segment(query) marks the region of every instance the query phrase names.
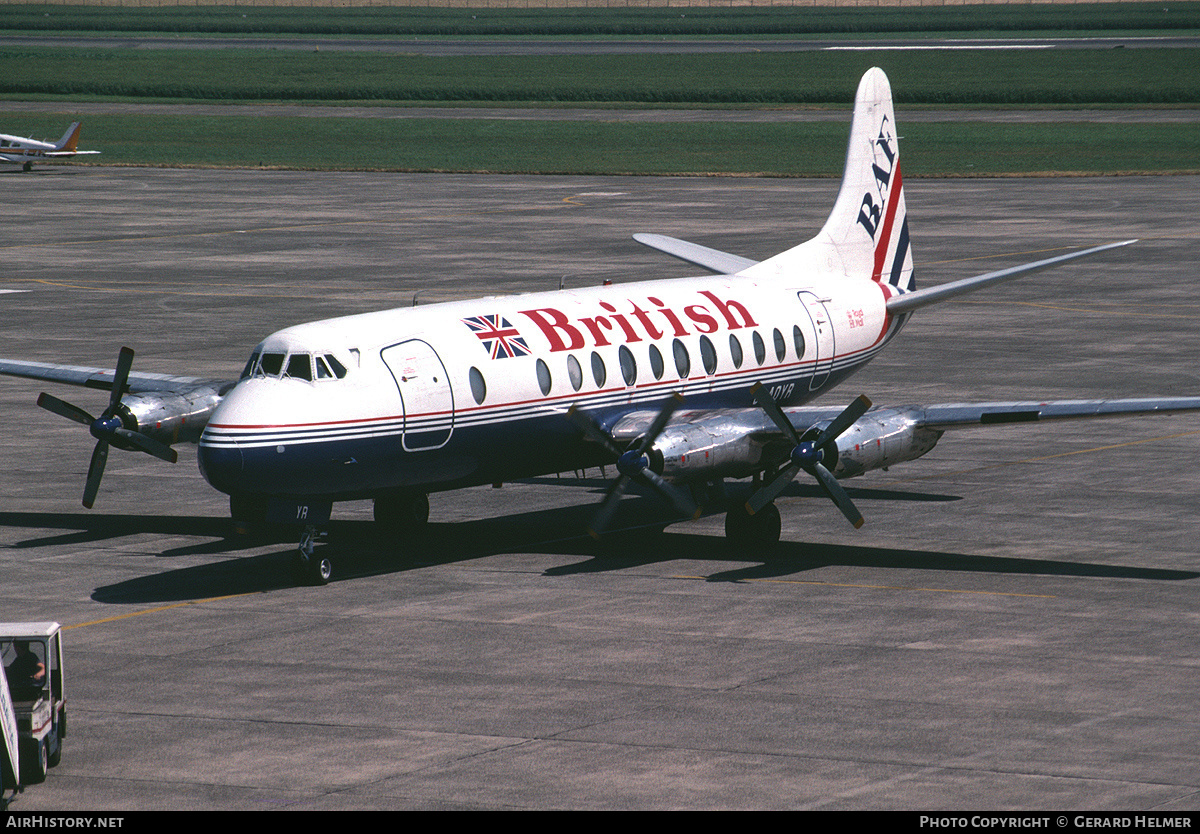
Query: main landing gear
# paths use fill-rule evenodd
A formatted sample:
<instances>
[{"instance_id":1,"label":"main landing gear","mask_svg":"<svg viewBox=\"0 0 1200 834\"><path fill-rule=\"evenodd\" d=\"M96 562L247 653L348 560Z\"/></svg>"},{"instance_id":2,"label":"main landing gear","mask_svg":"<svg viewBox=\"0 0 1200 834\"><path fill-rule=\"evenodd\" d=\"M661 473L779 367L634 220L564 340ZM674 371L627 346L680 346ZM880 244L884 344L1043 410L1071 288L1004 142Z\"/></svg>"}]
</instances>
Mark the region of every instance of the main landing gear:
<instances>
[{"instance_id":1,"label":"main landing gear","mask_svg":"<svg viewBox=\"0 0 1200 834\"><path fill-rule=\"evenodd\" d=\"M330 557L324 554L324 548L321 555L316 554L315 547L317 539L324 534L312 525L306 525L303 530L296 558L296 566L297 578L300 582L317 586L327 585L332 575L332 561Z\"/></svg>"},{"instance_id":2,"label":"main landing gear","mask_svg":"<svg viewBox=\"0 0 1200 834\"><path fill-rule=\"evenodd\" d=\"M757 546L772 545L779 542L781 535L781 515L775 504L770 502L751 515L744 503L737 503L731 506L727 512L725 522L725 535L730 544L736 546Z\"/></svg>"}]
</instances>

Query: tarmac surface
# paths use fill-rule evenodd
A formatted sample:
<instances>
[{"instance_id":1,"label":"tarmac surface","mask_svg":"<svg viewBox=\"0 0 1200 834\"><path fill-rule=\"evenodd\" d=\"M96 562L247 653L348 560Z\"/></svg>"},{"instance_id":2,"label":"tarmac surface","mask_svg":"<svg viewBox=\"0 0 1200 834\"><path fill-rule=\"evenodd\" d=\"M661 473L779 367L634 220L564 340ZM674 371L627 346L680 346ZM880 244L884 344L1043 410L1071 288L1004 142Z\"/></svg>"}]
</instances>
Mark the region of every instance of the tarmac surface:
<instances>
[{"instance_id":1,"label":"tarmac surface","mask_svg":"<svg viewBox=\"0 0 1200 834\"><path fill-rule=\"evenodd\" d=\"M335 581L321 589L291 584L292 542L237 534L184 446L179 465L113 450L95 511L79 507L92 441L83 428L34 406L39 382L0 378L0 608L4 618L63 622L70 722L61 765L14 800L11 811L175 809L1045 809L1195 811L1200 808L1200 518L1200 416L996 427L946 436L926 458L846 483L868 524L857 532L806 483L782 496L783 542L771 550L737 553L724 544L721 515L671 524L653 499L629 497L616 519L626 529L595 544L582 533L606 483L597 470L434 496L428 537L388 543L374 534L369 503L338 505L327 544L335 559ZM656 231L759 258L803 240L821 225L837 191L835 180L474 176L57 167L0 174L11 220L0 250L4 356L111 367L122 343L136 349L135 370L234 378L258 339L288 324L365 310L482 295L694 273L628 239L634 231ZM881 357L830 398L867 393L878 404L1198 394L1197 177L961 180L906 182L918 280L926 285L1040 258L1053 251L1139 236L1141 243L920 312ZM105 393L57 386L54 394L98 413Z\"/></svg>"}]
</instances>

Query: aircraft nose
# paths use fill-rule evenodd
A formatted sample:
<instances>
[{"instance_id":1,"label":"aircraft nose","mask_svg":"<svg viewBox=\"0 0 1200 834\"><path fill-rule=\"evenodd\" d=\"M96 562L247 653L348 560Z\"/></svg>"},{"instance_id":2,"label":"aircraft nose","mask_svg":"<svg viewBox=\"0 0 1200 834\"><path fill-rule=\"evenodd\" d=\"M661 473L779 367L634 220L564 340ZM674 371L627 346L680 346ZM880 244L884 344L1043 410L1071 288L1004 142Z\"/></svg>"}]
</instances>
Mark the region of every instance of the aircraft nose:
<instances>
[{"instance_id":1,"label":"aircraft nose","mask_svg":"<svg viewBox=\"0 0 1200 834\"><path fill-rule=\"evenodd\" d=\"M239 486L243 471L243 459L241 450L236 441L220 437L206 428L198 445L198 461L201 474L212 487L223 493L232 494L240 491Z\"/></svg>"}]
</instances>

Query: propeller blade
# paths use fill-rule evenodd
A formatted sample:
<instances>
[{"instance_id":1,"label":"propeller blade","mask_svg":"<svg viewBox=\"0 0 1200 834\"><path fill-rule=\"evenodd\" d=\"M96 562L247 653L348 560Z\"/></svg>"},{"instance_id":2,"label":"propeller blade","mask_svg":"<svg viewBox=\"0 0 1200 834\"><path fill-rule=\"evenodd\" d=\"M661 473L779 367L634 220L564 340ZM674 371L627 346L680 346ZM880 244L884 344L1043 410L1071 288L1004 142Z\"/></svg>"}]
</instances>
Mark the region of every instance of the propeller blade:
<instances>
[{"instance_id":1,"label":"propeller blade","mask_svg":"<svg viewBox=\"0 0 1200 834\"><path fill-rule=\"evenodd\" d=\"M701 511L695 504L683 491L669 483L659 475L651 470L647 469L640 472L640 478L644 480L661 494L670 500L677 511L686 516L691 516L693 520L699 517Z\"/></svg>"},{"instance_id":2,"label":"propeller blade","mask_svg":"<svg viewBox=\"0 0 1200 834\"><path fill-rule=\"evenodd\" d=\"M630 477L621 474L611 485L592 520L587 532L593 539L599 539L601 533L606 529L609 522L626 490Z\"/></svg>"},{"instance_id":3,"label":"propeller blade","mask_svg":"<svg viewBox=\"0 0 1200 834\"><path fill-rule=\"evenodd\" d=\"M85 508L91 509L99 490L100 482L104 472L108 451L108 442L102 439L97 442L91 459L82 503Z\"/></svg>"},{"instance_id":4,"label":"propeller blade","mask_svg":"<svg viewBox=\"0 0 1200 834\"><path fill-rule=\"evenodd\" d=\"M862 528L865 520L832 473L821 464L817 463L810 472L815 476L842 513L856 529Z\"/></svg>"},{"instance_id":5,"label":"propeller blade","mask_svg":"<svg viewBox=\"0 0 1200 834\"><path fill-rule=\"evenodd\" d=\"M94 422L95 418L81 408L65 402L53 396L43 392L38 396L37 405L54 413L81 424L89 426Z\"/></svg>"},{"instance_id":6,"label":"propeller blade","mask_svg":"<svg viewBox=\"0 0 1200 834\"><path fill-rule=\"evenodd\" d=\"M586 436L590 439L600 444L615 457L619 457L622 450L618 449L610 436L587 414L579 410L577 405L572 405L567 413L568 418L583 430Z\"/></svg>"},{"instance_id":7,"label":"propeller blade","mask_svg":"<svg viewBox=\"0 0 1200 834\"><path fill-rule=\"evenodd\" d=\"M796 476L801 468L795 464L791 464L783 470L781 474L767 486L762 488L749 499L746 504L747 511L752 515L773 501Z\"/></svg>"},{"instance_id":8,"label":"propeller blade","mask_svg":"<svg viewBox=\"0 0 1200 834\"><path fill-rule=\"evenodd\" d=\"M643 452L650 448L666 426L673 414L683 402L683 398L678 392L674 392L663 405L660 411L639 444L638 451Z\"/></svg>"},{"instance_id":9,"label":"propeller blade","mask_svg":"<svg viewBox=\"0 0 1200 834\"><path fill-rule=\"evenodd\" d=\"M116 411L127 388L129 375L134 357L134 351L127 347L122 347L119 353L117 366L114 372L114 378L110 398L109 407L104 411L104 416L112 416Z\"/></svg>"},{"instance_id":10,"label":"propeller blade","mask_svg":"<svg viewBox=\"0 0 1200 834\"><path fill-rule=\"evenodd\" d=\"M795 446L801 442L794 427L784 414L778 405L769 395L762 383L758 382L752 387L751 392L754 400L767 414L790 442Z\"/></svg>"},{"instance_id":11,"label":"propeller blade","mask_svg":"<svg viewBox=\"0 0 1200 834\"><path fill-rule=\"evenodd\" d=\"M823 430L814 443L819 448L838 437L859 419L872 405L871 400L864 395L860 395Z\"/></svg>"},{"instance_id":12,"label":"propeller blade","mask_svg":"<svg viewBox=\"0 0 1200 834\"><path fill-rule=\"evenodd\" d=\"M121 428L116 428L113 433L145 452L170 463L176 463L178 459L178 454L173 448L140 433Z\"/></svg>"}]
</instances>

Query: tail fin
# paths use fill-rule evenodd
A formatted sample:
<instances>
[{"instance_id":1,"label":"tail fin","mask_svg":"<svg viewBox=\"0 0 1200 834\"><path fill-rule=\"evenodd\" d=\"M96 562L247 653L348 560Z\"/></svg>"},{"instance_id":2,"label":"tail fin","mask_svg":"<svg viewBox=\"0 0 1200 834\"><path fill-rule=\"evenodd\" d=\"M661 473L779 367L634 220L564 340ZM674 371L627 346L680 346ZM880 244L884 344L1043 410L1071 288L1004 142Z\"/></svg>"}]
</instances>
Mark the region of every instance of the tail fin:
<instances>
[{"instance_id":1,"label":"tail fin","mask_svg":"<svg viewBox=\"0 0 1200 834\"><path fill-rule=\"evenodd\" d=\"M889 295L914 288L912 260L891 91L885 72L873 67L862 77L857 92L843 178L833 210L819 234L811 240L746 270L743 274L780 275L799 270L816 270L854 277L867 277L895 289L887 289Z\"/></svg>"},{"instance_id":2,"label":"tail fin","mask_svg":"<svg viewBox=\"0 0 1200 834\"><path fill-rule=\"evenodd\" d=\"M64 134L62 138L55 144L54 150L76 152L81 126L81 122L73 122Z\"/></svg>"}]
</instances>

